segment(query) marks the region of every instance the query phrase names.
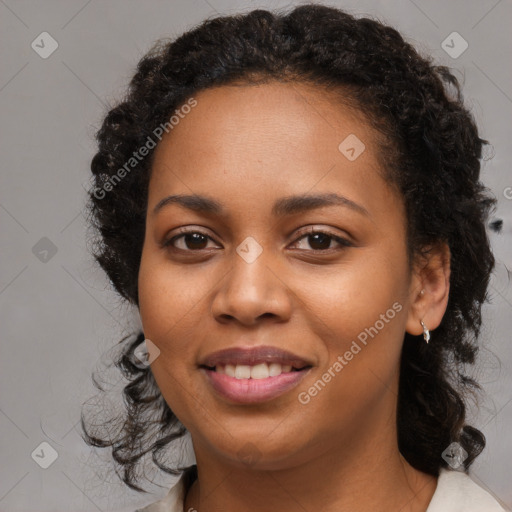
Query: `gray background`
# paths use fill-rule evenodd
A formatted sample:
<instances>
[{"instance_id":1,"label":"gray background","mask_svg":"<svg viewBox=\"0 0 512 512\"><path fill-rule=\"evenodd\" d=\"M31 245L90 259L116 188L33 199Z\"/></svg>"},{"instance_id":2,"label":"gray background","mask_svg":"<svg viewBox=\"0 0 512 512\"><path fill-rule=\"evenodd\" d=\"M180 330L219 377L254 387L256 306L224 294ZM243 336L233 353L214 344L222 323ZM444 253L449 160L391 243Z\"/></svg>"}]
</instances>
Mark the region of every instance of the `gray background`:
<instances>
[{"instance_id":1,"label":"gray background","mask_svg":"<svg viewBox=\"0 0 512 512\"><path fill-rule=\"evenodd\" d=\"M0 219L2 237L0 279L1 336L0 409L1 448L0 511L68 511L131 510L164 495L174 478L154 474L153 495L140 495L127 489L109 469L109 453L96 454L80 440L77 423L82 403L95 395L90 376L124 333L131 331L128 319L134 313L115 296L86 250L86 224L82 212L89 175L89 162L94 153L93 136L109 103L120 97L137 63L157 37L174 37L209 16L260 7L284 7L294 2L236 2L228 0L129 1L113 0L36 1L0 0L0 74L1 156ZM510 63L512 4L511 0L440 1L347 1L331 2L354 13L374 15L399 29L416 47L455 69L464 83L465 97L480 126L482 136L492 142L494 157L484 163L483 178L499 201L495 217L504 220L502 233L490 233L498 264L492 284L492 303L485 308L480 365L475 373L486 391L479 411L473 410L475 421L488 438L488 447L473 466L473 478L507 504L512 506L511 466L512 450L512 352L508 341L512 320L512 299L506 267L512 268L512 192L510 129L512 105L512 76ZM58 42L58 50L43 60L30 45L45 30ZM43 442L49 443L59 456L47 470L40 467L30 455ZM440 45L455 30L469 45L465 53L453 59ZM110 372L110 381L118 380L116 372ZM114 388L111 406L117 407Z\"/></svg>"}]
</instances>

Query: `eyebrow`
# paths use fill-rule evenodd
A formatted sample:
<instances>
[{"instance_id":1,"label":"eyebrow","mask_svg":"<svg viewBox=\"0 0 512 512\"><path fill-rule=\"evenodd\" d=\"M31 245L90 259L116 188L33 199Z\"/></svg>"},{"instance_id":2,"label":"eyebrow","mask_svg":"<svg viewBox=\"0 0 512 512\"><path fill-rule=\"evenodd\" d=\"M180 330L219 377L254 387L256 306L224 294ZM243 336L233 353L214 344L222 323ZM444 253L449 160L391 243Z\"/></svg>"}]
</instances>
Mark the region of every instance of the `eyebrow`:
<instances>
[{"instance_id":1,"label":"eyebrow","mask_svg":"<svg viewBox=\"0 0 512 512\"><path fill-rule=\"evenodd\" d=\"M328 206L341 206L349 208L363 215L370 217L368 210L361 205L351 200L344 196L333 193L324 193L322 194L308 194L288 196L277 200L274 204L272 210L272 215L279 217L300 213ZM221 203L211 198L204 196L195 194L189 195L179 194L168 196L159 201L153 210L153 214L156 214L166 206L172 204L176 204L199 213L219 215L223 215L225 210Z\"/></svg>"}]
</instances>

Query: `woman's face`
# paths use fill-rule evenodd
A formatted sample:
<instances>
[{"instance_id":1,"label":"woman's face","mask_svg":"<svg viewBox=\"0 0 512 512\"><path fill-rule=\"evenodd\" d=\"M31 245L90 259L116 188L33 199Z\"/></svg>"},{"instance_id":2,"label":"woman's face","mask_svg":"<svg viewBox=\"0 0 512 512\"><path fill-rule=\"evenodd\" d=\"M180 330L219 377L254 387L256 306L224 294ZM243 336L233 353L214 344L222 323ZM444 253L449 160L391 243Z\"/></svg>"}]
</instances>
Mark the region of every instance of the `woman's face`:
<instances>
[{"instance_id":1,"label":"woman's face","mask_svg":"<svg viewBox=\"0 0 512 512\"><path fill-rule=\"evenodd\" d=\"M191 434L196 454L214 456L228 464L251 464L261 469L282 468L307 460L321 452L355 449L358 441L371 439L376 445L394 431L399 361L413 287L420 285L409 274L406 255L405 219L402 201L379 175L378 151L372 129L329 94L302 84L271 83L258 86L227 86L203 91L196 95L197 105L163 138L156 150L149 190L146 231L139 277L139 307L145 336L161 351L150 367L166 401ZM165 200L170 196L192 196L206 200Z\"/></svg>"}]
</instances>

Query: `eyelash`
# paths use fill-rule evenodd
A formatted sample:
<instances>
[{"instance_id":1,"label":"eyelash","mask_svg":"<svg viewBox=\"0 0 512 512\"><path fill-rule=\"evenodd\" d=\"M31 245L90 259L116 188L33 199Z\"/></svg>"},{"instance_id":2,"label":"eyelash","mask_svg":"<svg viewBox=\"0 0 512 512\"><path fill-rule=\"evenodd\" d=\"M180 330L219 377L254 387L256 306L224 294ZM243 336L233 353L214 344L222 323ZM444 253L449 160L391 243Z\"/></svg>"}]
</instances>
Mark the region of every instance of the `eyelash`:
<instances>
[{"instance_id":1,"label":"eyelash","mask_svg":"<svg viewBox=\"0 0 512 512\"><path fill-rule=\"evenodd\" d=\"M199 252L202 250L184 249L179 249L173 246L173 243L177 240L189 234L199 234L211 240L213 240L210 236L205 233L194 229L193 230L181 229L178 234L161 243L163 248L168 248L184 252L195 253ZM309 228L306 232L301 234L295 241L294 244L306 237L316 234L323 234L339 243L341 247L333 250L343 250L343 248L354 246L353 244L346 239L333 234L327 231L313 228ZM333 248L329 248L327 249L312 249L308 252L318 253L316 254L332 252Z\"/></svg>"}]
</instances>

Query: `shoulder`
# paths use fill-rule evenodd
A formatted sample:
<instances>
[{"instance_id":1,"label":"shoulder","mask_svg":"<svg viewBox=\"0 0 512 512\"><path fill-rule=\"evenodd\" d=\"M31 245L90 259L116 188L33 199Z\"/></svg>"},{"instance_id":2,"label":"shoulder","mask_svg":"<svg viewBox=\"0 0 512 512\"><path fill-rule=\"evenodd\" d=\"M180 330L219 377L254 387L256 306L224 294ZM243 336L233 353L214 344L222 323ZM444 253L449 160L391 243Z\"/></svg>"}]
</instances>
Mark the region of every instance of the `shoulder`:
<instances>
[{"instance_id":1,"label":"shoulder","mask_svg":"<svg viewBox=\"0 0 512 512\"><path fill-rule=\"evenodd\" d=\"M507 512L491 494L476 483L465 473L442 468L440 472L436 489L426 512ZM193 477L190 472L186 472L180 478L170 489L167 495L162 499L134 512L184 512L183 505L186 490L190 484Z\"/></svg>"},{"instance_id":2,"label":"shoulder","mask_svg":"<svg viewBox=\"0 0 512 512\"><path fill-rule=\"evenodd\" d=\"M167 495L163 498L142 508L133 512L184 512L183 505L186 492L192 483L197 477L197 469L195 465L188 468L181 476L171 487Z\"/></svg>"},{"instance_id":3,"label":"shoulder","mask_svg":"<svg viewBox=\"0 0 512 512\"><path fill-rule=\"evenodd\" d=\"M505 512L505 510L491 494L480 486L466 473L443 468L440 472L436 490L428 507L426 512Z\"/></svg>"},{"instance_id":4,"label":"shoulder","mask_svg":"<svg viewBox=\"0 0 512 512\"><path fill-rule=\"evenodd\" d=\"M163 498L144 507L145 508L138 509L134 512L183 512L184 485L181 477L170 489L167 495Z\"/></svg>"}]
</instances>

